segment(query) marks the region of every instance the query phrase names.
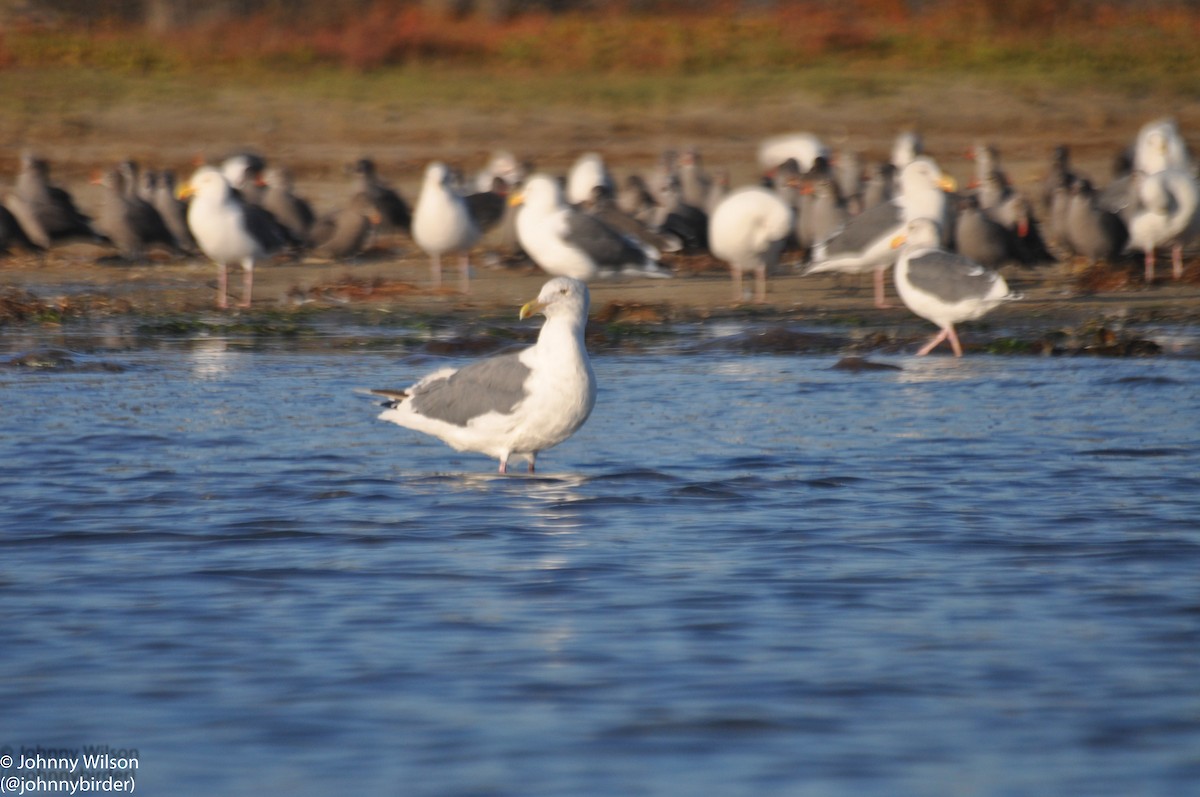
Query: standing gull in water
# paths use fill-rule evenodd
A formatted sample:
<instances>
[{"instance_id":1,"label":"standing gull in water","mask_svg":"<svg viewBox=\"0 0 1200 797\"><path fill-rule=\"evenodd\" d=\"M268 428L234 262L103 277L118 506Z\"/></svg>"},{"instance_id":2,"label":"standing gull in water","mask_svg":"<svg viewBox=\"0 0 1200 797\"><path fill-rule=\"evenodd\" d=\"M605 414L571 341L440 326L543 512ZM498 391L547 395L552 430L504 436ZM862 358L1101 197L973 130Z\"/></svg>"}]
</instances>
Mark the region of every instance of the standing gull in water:
<instances>
[{"instance_id":1,"label":"standing gull in water","mask_svg":"<svg viewBox=\"0 0 1200 797\"><path fill-rule=\"evenodd\" d=\"M449 368L436 371L405 391L381 390L371 391L390 398L379 418L437 437L458 451L475 451L499 459L499 473L505 473L510 456L524 457L533 473L537 454L566 440L588 419L596 398L596 380L583 342L590 296L586 284L573 278L559 277L546 282L536 299L522 306L518 317L522 319L539 312L547 317L535 345L519 351L483 359L457 369Z\"/></svg>"},{"instance_id":2,"label":"standing gull in water","mask_svg":"<svg viewBox=\"0 0 1200 797\"><path fill-rule=\"evenodd\" d=\"M197 170L189 182L180 188L181 197L192 196L187 215L188 226L198 246L218 267L217 307L227 307L227 267L237 262L243 267L243 294L240 307L250 307L253 284L253 269L256 262L283 248L288 242L281 232L278 223L263 209L247 202L231 186L221 172L212 167L204 166Z\"/></svg>"},{"instance_id":3,"label":"standing gull in water","mask_svg":"<svg viewBox=\"0 0 1200 797\"><path fill-rule=\"evenodd\" d=\"M896 266L895 281L900 298L913 313L934 323L942 330L916 354L924 356L943 341L948 339L956 357L962 357L963 351L954 327L954 323L980 318L1000 303L1019 298L1011 293L1003 277L958 254L941 249L940 230L937 222L926 217L908 221L904 233L894 238L891 245L903 248Z\"/></svg>"},{"instance_id":4,"label":"standing gull in water","mask_svg":"<svg viewBox=\"0 0 1200 797\"><path fill-rule=\"evenodd\" d=\"M427 166L422 187L412 219L412 236L418 246L430 255L434 288L441 286L441 255L453 252L461 252L461 266L460 285L463 292L469 292L469 250L479 239L480 231L465 201L452 184L452 174L445 164L435 161Z\"/></svg>"}]
</instances>

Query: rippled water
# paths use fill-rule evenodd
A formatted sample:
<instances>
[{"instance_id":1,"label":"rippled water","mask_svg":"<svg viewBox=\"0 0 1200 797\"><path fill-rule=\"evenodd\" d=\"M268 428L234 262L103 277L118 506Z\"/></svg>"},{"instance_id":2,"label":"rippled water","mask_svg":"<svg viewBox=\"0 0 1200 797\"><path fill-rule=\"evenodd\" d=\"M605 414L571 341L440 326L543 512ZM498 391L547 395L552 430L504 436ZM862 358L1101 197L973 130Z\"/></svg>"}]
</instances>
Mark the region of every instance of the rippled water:
<instances>
[{"instance_id":1,"label":"rippled water","mask_svg":"<svg viewBox=\"0 0 1200 797\"><path fill-rule=\"evenodd\" d=\"M218 338L103 355L124 372L0 370L0 619L0 746L107 744L139 750L138 790L153 794L656 795L713 794L1182 795L1200 780L1200 361L885 357L903 371L831 371L835 358L718 354L597 357L601 391L594 416L572 440L540 457L538 475L495 476L495 463L376 420L377 408L354 388L401 385L439 364L393 351L252 350Z\"/></svg>"}]
</instances>

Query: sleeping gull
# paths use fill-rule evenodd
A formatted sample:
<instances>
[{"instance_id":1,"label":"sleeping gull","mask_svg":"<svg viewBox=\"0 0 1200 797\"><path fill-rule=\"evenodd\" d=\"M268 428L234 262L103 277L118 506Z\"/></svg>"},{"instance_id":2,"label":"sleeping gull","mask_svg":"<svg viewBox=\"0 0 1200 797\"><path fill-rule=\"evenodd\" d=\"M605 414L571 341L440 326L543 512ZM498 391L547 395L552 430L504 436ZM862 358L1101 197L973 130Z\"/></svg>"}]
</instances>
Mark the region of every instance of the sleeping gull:
<instances>
[{"instance_id":1,"label":"sleeping gull","mask_svg":"<svg viewBox=\"0 0 1200 797\"><path fill-rule=\"evenodd\" d=\"M523 191L509 200L521 205L516 220L517 235L521 247L541 268L553 275L585 280L615 273L632 273L657 277L670 277L669 273L661 270L657 262L660 253L619 233L598 219L567 204L560 185L554 178L544 175L534 175L527 183Z\"/></svg>"},{"instance_id":2,"label":"sleeping gull","mask_svg":"<svg viewBox=\"0 0 1200 797\"><path fill-rule=\"evenodd\" d=\"M804 273L809 274L831 271L850 273L875 272L875 306L882 308L889 307L884 298L884 269L896 261L897 253L891 246L892 239L903 231L906 222L916 218L928 218L943 222L947 217L947 198L945 192L954 190L954 182L943 176L935 161L925 157L918 157L901 170L899 178L900 194L882 205L877 205L850 219L840 230L814 247L812 257L814 264Z\"/></svg>"},{"instance_id":3,"label":"sleeping gull","mask_svg":"<svg viewBox=\"0 0 1200 797\"><path fill-rule=\"evenodd\" d=\"M499 459L499 473L505 473L510 456L524 457L532 474L537 454L566 440L586 421L595 403L596 381L583 340L590 295L585 284L578 280L559 276L544 285L537 298L522 307L518 316L522 319L539 312L547 317L535 345L519 351L490 357L459 368L445 368L427 376L405 391L374 390L390 399L379 418L437 437L456 450L479 452Z\"/></svg>"},{"instance_id":4,"label":"sleeping gull","mask_svg":"<svg viewBox=\"0 0 1200 797\"><path fill-rule=\"evenodd\" d=\"M205 165L196 171L190 181L180 188L181 197L192 196L187 215L188 226L198 246L218 267L217 307L227 307L227 269L230 264L241 263L243 270L243 295L240 307L249 307L251 303L255 262L283 248L288 242L281 232L278 223L263 209L247 202L232 187L219 170Z\"/></svg>"},{"instance_id":5,"label":"sleeping gull","mask_svg":"<svg viewBox=\"0 0 1200 797\"><path fill-rule=\"evenodd\" d=\"M778 135L767 138L761 142L757 156L759 166L765 171L772 171L789 159L795 159L801 171L806 172L812 169L818 158L823 157L828 159L831 153L829 149L817 136L810 133L799 132Z\"/></svg>"},{"instance_id":6,"label":"sleeping gull","mask_svg":"<svg viewBox=\"0 0 1200 797\"><path fill-rule=\"evenodd\" d=\"M999 304L1020 297L1011 293L1003 277L958 254L941 249L939 223L927 218L918 218L908 222L903 233L893 239L892 246L903 248L896 266L895 280L899 297L913 313L934 323L942 330L916 354L922 357L947 338L956 356L964 354L953 324L958 322L980 318Z\"/></svg>"},{"instance_id":7,"label":"sleeping gull","mask_svg":"<svg viewBox=\"0 0 1200 797\"><path fill-rule=\"evenodd\" d=\"M589 200L595 187L600 186L610 189L615 189L614 182L602 156L597 153L590 152L582 155L576 160L569 171L566 191L567 199L571 205L581 205Z\"/></svg>"},{"instance_id":8,"label":"sleeping gull","mask_svg":"<svg viewBox=\"0 0 1200 797\"><path fill-rule=\"evenodd\" d=\"M461 252L460 286L464 293L469 292L469 250L479 239L480 231L465 201L452 184L452 173L444 163L434 161L427 166L421 190L412 218L412 237L419 247L430 255L434 288L441 286L441 255L453 252Z\"/></svg>"},{"instance_id":9,"label":"sleeping gull","mask_svg":"<svg viewBox=\"0 0 1200 797\"><path fill-rule=\"evenodd\" d=\"M742 299L742 271L753 270L756 278L755 299L760 303L766 301L766 274L768 269L777 264L793 227L793 209L770 189L754 186L734 191L716 207L710 221L709 242L713 255L729 263L733 280L735 302Z\"/></svg>"}]
</instances>

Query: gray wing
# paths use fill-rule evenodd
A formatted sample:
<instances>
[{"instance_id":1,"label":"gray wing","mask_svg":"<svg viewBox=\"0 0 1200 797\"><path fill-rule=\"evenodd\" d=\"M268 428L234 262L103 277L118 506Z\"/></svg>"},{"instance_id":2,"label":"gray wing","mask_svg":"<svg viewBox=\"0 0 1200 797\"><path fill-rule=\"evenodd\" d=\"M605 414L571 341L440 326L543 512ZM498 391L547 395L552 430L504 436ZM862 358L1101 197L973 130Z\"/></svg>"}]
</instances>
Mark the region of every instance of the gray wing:
<instances>
[{"instance_id":1,"label":"gray wing","mask_svg":"<svg viewBox=\"0 0 1200 797\"><path fill-rule=\"evenodd\" d=\"M578 211L568 214L567 225L567 233L564 238L567 243L585 251L599 269L616 268L632 264L643 265L649 259L645 251L595 217Z\"/></svg>"},{"instance_id":2,"label":"gray wing","mask_svg":"<svg viewBox=\"0 0 1200 797\"><path fill-rule=\"evenodd\" d=\"M942 301L951 304L973 299L980 299L987 295L998 278L998 274L954 253L942 251L932 251L909 258L909 280L913 287Z\"/></svg>"},{"instance_id":3,"label":"gray wing","mask_svg":"<svg viewBox=\"0 0 1200 797\"><path fill-rule=\"evenodd\" d=\"M471 419L491 412L508 413L528 395L524 386L531 370L519 360L520 352L516 351L474 362L456 371L448 377L413 389L411 400L413 409L422 415L459 426L465 426Z\"/></svg>"},{"instance_id":4,"label":"gray wing","mask_svg":"<svg viewBox=\"0 0 1200 797\"><path fill-rule=\"evenodd\" d=\"M904 222L903 210L896 201L892 200L872 207L860 214L851 218L843 227L826 241L825 254L827 260L838 256L863 252L882 237L899 233Z\"/></svg>"}]
</instances>

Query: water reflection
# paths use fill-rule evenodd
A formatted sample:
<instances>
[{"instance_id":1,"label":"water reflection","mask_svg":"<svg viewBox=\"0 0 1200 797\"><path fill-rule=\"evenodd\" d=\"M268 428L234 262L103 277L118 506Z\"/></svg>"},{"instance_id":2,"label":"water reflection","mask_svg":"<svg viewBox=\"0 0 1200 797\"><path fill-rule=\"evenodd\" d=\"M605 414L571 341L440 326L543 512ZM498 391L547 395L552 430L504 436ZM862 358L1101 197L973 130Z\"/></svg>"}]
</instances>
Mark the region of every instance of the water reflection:
<instances>
[{"instance_id":1,"label":"water reflection","mask_svg":"<svg viewBox=\"0 0 1200 797\"><path fill-rule=\"evenodd\" d=\"M197 338L185 351L185 356L190 366L191 375L198 380L214 380L228 377L234 369L236 363L244 354L231 349L227 337Z\"/></svg>"},{"instance_id":2,"label":"water reflection","mask_svg":"<svg viewBox=\"0 0 1200 797\"><path fill-rule=\"evenodd\" d=\"M936 356L910 357L903 359L900 363L902 370L896 373L896 380L902 384L917 384L935 382L963 382L973 380L995 371L998 362L993 358L969 355L961 358ZM1005 362L1016 362L1011 359Z\"/></svg>"}]
</instances>

